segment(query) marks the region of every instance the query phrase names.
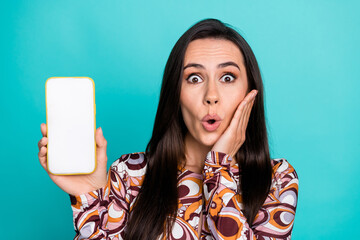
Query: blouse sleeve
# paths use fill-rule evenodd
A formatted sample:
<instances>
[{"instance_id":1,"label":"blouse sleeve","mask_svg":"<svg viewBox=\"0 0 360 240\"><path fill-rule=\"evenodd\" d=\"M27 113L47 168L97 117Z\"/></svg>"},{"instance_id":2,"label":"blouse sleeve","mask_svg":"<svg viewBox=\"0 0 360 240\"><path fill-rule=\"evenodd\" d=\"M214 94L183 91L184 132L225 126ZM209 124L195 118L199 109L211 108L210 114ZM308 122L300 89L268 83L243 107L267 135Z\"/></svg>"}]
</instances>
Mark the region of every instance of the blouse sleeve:
<instances>
[{"instance_id":1,"label":"blouse sleeve","mask_svg":"<svg viewBox=\"0 0 360 240\"><path fill-rule=\"evenodd\" d=\"M123 234L125 227L126 218L129 206L129 202L126 197L126 186L123 178L116 170L119 166L114 163L107 174L107 185L100 189L87 193L76 196L70 195L71 205L73 212L73 223L76 234L74 238L75 240L82 239L123 239Z\"/></svg>"},{"instance_id":2,"label":"blouse sleeve","mask_svg":"<svg viewBox=\"0 0 360 240\"><path fill-rule=\"evenodd\" d=\"M288 212L287 222L282 222L282 225L272 224L282 217L281 212L277 213L278 209L288 209L288 202L279 195L274 195L273 201L277 203L271 207L266 206L271 203L267 199L255 219L260 219L262 214L268 218L263 217L263 222L256 221L256 228L254 223L251 229L241 209L241 199L233 173L230 170L230 165L232 158L224 153L211 151L207 155L203 172L204 182L204 192L206 208L206 223L211 233L215 239L290 239L296 205L296 200L292 212ZM282 189L274 190L279 193L286 191L286 189L297 187L297 177L289 186L286 177L281 185ZM291 232L283 230L289 228Z\"/></svg>"},{"instance_id":3,"label":"blouse sleeve","mask_svg":"<svg viewBox=\"0 0 360 240\"><path fill-rule=\"evenodd\" d=\"M274 173L272 186L265 202L259 211L254 221L253 226L255 236L260 236L267 237L267 239L291 239L291 235L293 227L297 204L298 192L298 176L294 168L284 159L280 159L274 166L273 169Z\"/></svg>"}]
</instances>

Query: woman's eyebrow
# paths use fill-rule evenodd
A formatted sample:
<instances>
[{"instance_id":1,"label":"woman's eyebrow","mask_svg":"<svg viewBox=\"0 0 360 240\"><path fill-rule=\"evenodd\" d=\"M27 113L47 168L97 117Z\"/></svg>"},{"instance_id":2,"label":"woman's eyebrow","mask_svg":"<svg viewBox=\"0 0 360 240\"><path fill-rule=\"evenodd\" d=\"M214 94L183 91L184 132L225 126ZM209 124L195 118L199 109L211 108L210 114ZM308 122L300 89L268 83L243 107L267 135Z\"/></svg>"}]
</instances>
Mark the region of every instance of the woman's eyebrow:
<instances>
[{"instance_id":1,"label":"woman's eyebrow","mask_svg":"<svg viewBox=\"0 0 360 240\"><path fill-rule=\"evenodd\" d=\"M185 68L193 67L198 68L205 69L205 67L203 65L195 63L191 63L187 64L186 66L184 66L183 70L187 69Z\"/></svg>"},{"instance_id":2,"label":"woman's eyebrow","mask_svg":"<svg viewBox=\"0 0 360 240\"><path fill-rule=\"evenodd\" d=\"M222 63L217 66L219 68L223 68L229 66L233 66L239 69L240 71L240 67L234 62L230 61L228 62ZM183 70L187 69L185 68L193 67L198 68L205 69L205 67L203 65L195 63L190 63L185 66L184 66Z\"/></svg>"},{"instance_id":3,"label":"woman's eyebrow","mask_svg":"<svg viewBox=\"0 0 360 240\"><path fill-rule=\"evenodd\" d=\"M229 66L233 66L239 69L240 71L240 67L234 62L230 61L228 62L222 63L218 65L218 68L223 68Z\"/></svg>"}]
</instances>

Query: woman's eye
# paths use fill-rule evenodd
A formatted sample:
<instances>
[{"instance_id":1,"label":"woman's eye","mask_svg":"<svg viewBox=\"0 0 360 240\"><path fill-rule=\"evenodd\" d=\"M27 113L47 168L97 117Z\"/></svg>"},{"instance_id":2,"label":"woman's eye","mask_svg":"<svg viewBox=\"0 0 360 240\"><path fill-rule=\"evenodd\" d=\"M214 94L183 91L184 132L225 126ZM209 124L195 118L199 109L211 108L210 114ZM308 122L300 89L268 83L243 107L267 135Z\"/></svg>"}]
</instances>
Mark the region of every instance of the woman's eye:
<instances>
[{"instance_id":1,"label":"woman's eye","mask_svg":"<svg viewBox=\"0 0 360 240\"><path fill-rule=\"evenodd\" d=\"M202 82L202 79L197 75L190 75L186 80L191 83L197 83Z\"/></svg>"},{"instance_id":2,"label":"woman's eye","mask_svg":"<svg viewBox=\"0 0 360 240\"><path fill-rule=\"evenodd\" d=\"M225 74L221 79L222 82L231 82L235 80L235 76L232 74Z\"/></svg>"}]
</instances>

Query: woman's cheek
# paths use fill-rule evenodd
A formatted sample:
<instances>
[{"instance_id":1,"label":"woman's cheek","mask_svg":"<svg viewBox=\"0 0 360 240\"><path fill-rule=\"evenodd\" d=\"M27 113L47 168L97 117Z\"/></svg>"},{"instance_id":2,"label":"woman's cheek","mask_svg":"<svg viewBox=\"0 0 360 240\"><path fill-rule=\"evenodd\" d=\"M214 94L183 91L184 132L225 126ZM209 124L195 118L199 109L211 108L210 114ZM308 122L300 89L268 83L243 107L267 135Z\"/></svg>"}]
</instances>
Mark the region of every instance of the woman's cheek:
<instances>
[{"instance_id":1,"label":"woman's cheek","mask_svg":"<svg viewBox=\"0 0 360 240\"><path fill-rule=\"evenodd\" d=\"M235 104L233 105L229 105L227 110L226 111L227 115L225 124L227 129L228 125L229 126L238 107L241 101L240 100L238 101L234 101Z\"/></svg>"}]
</instances>

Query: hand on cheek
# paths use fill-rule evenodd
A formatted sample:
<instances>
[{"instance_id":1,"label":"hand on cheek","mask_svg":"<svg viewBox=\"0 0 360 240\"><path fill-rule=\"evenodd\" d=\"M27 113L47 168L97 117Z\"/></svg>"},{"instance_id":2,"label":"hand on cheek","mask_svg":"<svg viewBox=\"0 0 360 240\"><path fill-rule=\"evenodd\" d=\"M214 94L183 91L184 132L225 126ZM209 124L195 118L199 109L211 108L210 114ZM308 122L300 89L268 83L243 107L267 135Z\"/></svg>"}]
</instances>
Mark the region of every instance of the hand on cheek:
<instances>
[{"instance_id":1,"label":"hand on cheek","mask_svg":"<svg viewBox=\"0 0 360 240\"><path fill-rule=\"evenodd\" d=\"M233 157L243 144L245 140L246 130L252 108L256 95L258 91L257 90L253 90L246 95L246 96L240 103L236 110L234 115L228 127L213 146L212 151L222 152L227 154Z\"/></svg>"}]
</instances>

